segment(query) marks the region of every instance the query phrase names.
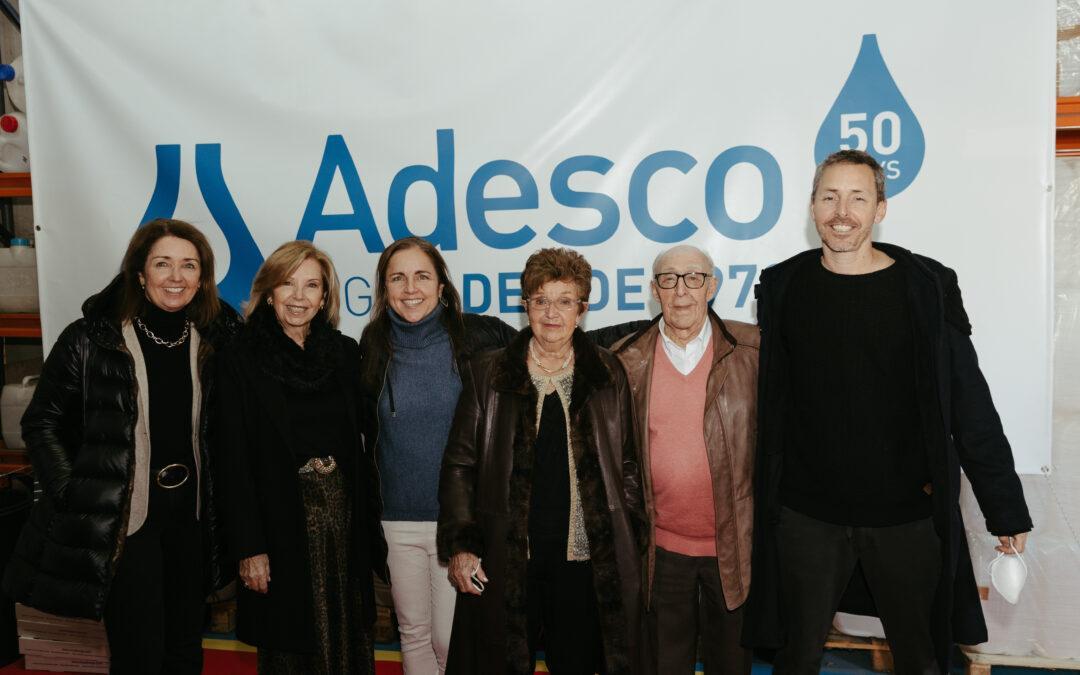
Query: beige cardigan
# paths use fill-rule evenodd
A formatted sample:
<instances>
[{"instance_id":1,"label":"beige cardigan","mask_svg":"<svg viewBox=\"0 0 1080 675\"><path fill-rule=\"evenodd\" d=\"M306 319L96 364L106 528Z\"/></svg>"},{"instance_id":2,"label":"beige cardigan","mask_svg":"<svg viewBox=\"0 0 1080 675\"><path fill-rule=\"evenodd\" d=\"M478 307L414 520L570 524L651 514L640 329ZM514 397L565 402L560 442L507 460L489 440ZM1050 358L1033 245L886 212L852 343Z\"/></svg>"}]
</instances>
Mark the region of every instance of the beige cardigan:
<instances>
[{"instance_id":1,"label":"beige cardigan","mask_svg":"<svg viewBox=\"0 0 1080 675\"><path fill-rule=\"evenodd\" d=\"M144 357L134 327L130 321L125 321L122 327L123 341L134 361L137 391L137 416L135 430L135 456L134 477L131 498L127 534L131 535L138 531L145 522L147 516L150 476L151 452L149 432L149 386ZM201 409L201 389L198 365L198 356L201 340L198 331L192 328L189 352L192 386L192 445L197 493L195 515L197 520L201 511L201 466L199 448L199 424Z\"/></svg>"}]
</instances>

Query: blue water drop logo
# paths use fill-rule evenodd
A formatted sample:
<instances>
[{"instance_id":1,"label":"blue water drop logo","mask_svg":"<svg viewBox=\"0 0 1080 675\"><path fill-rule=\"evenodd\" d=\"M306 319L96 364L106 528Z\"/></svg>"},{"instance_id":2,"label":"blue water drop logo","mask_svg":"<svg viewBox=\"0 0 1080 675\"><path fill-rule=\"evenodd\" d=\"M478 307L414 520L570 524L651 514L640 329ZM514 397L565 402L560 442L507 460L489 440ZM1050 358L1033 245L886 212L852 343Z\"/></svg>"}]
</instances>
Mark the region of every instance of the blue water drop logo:
<instances>
[{"instance_id":1,"label":"blue water drop logo","mask_svg":"<svg viewBox=\"0 0 1080 675\"><path fill-rule=\"evenodd\" d=\"M886 196L890 198L900 193L912 183L921 168L925 153L925 140L921 125L897 86L882 56L875 33L863 36L859 53L847 80L819 130L814 149L815 162L820 164L829 154L842 149L855 149L867 151L883 165L886 178Z\"/></svg>"}]
</instances>

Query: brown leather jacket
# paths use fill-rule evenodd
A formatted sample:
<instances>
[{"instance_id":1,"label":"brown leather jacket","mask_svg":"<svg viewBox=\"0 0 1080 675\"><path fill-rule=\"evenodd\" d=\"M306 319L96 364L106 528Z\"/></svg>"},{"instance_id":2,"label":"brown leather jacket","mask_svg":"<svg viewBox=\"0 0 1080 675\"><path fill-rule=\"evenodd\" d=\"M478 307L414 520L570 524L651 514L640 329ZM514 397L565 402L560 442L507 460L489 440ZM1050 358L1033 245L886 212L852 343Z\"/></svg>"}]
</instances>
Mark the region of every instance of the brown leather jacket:
<instances>
[{"instance_id":1,"label":"brown leather jacket","mask_svg":"<svg viewBox=\"0 0 1080 675\"><path fill-rule=\"evenodd\" d=\"M532 488L531 472L536 431L537 395L527 370L527 346L532 331L525 329L504 349L475 356L462 371L463 388L444 455L439 490L438 553L443 560L463 550L480 556L490 581L481 596L458 594L447 667L448 673L531 672L526 640L527 599L525 594L528 547L528 513ZM646 530L628 385L619 361L608 351L595 346L579 329L574 336L575 366L568 421L590 554L608 674L641 672L641 560Z\"/></svg>"},{"instance_id":2,"label":"brown leather jacket","mask_svg":"<svg viewBox=\"0 0 1080 675\"><path fill-rule=\"evenodd\" d=\"M710 311L712 326L712 364L707 383L704 429L713 488L716 528L717 562L728 610L744 604L749 591L754 504L753 489L753 465L757 424L756 419L759 332L757 326L735 321L724 321ZM617 343L613 347L627 374L633 398L646 509L651 524L655 522L647 428L654 353L659 335L658 316L648 328ZM646 569L645 598L648 606L655 566L655 529L650 526Z\"/></svg>"}]
</instances>

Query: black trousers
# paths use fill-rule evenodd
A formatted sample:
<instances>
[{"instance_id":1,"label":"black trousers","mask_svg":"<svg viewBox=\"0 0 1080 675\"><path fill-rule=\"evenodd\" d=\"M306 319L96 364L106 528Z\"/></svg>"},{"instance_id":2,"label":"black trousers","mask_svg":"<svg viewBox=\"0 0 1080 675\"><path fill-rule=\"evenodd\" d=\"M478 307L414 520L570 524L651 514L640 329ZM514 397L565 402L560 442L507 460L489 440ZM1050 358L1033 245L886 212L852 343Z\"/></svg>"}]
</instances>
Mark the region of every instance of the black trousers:
<instances>
[{"instance_id":1,"label":"black trousers","mask_svg":"<svg viewBox=\"0 0 1080 675\"><path fill-rule=\"evenodd\" d=\"M740 645L743 616L743 606L730 611L726 607L716 557L692 557L658 548L656 552L651 608L648 614L648 623L658 663L657 673L666 674L695 673L698 637L700 633L705 674L745 675L752 671L752 653Z\"/></svg>"},{"instance_id":2,"label":"black trousers","mask_svg":"<svg viewBox=\"0 0 1080 675\"><path fill-rule=\"evenodd\" d=\"M565 545L561 551L534 552L527 565L528 640L530 652L535 660L536 650L542 646L548 671L556 675L590 675L604 672L602 640L593 582L592 564L587 561L566 561Z\"/></svg>"},{"instance_id":3,"label":"black trousers","mask_svg":"<svg viewBox=\"0 0 1080 675\"><path fill-rule=\"evenodd\" d=\"M195 518L196 483L193 476L181 487L167 491L156 484L152 471L147 520L139 530L127 537L105 608L105 625L111 656L110 672L116 675L196 675L201 672L203 655L201 640L205 609L203 589L203 542L201 524Z\"/></svg>"},{"instance_id":4,"label":"black trousers","mask_svg":"<svg viewBox=\"0 0 1080 675\"><path fill-rule=\"evenodd\" d=\"M818 673L825 643L835 612L859 562L885 630L897 674L939 673L931 635L931 610L941 572L940 543L931 519L885 527L848 527L823 522L782 507L777 530L782 606L787 632L787 644L777 652L773 672L780 674Z\"/></svg>"}]
</instances>

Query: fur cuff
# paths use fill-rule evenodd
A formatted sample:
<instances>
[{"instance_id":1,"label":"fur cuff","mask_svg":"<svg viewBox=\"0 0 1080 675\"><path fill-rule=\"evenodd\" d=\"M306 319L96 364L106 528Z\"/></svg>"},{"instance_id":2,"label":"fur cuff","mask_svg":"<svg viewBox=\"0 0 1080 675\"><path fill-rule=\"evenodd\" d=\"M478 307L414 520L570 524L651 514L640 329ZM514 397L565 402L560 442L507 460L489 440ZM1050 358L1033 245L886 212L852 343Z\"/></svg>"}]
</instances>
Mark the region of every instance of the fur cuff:
<instances>
[{"instance_id":1,"label":"fur cuff","mask_svg":"<svg viewBox=\"0 0 1080 675\"><path fill-rule=\"evenodd\" d=\"M441 525L437 531L437 548L439 559L446 563L455 553L466 552L482 557L484 552L483 531L477 523L468 523L463 526L453 525Z\"/></svg>"}]
</instances>

